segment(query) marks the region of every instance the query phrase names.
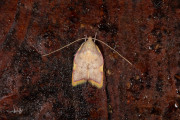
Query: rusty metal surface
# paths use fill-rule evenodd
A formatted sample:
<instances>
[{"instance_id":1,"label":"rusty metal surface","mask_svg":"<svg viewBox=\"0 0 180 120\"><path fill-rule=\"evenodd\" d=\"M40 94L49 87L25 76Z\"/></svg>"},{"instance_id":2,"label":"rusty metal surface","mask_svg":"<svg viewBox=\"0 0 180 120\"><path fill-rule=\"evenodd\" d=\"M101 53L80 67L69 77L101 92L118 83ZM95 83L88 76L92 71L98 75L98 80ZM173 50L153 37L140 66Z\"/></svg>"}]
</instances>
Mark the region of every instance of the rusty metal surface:
<instances>
[{"instance_id":1,"label":"rusty metal surface","mask_svg":"<svg viewBox=\"0 0 180 120\"><path fill-rule=\"evenodd\" d=\"M4 119L11 120L11 119L26 120L36 119L41 120L57 119L65 120L69 119L124 120L157 119L158 120L165 119L178 120L180 117L180 88L179 55L180 29L180 4L179 0L128 0L115 1L109 0L104 1L100 0L78 0L74 1L66 0L33 0L29 1L19 0L10 0L12 1L1 0L0 3L0 96L0 119ZM97 42L96 42L103 54L105 64L104 71L104 84L102 89L98 89L92 86L88 83L74 87L71 86L71 78L73 61L74 55L83 41L76 43L69 47L61 51L47 57L42 57L42 55L57 49L85 35L90 36L94 36L97 32L97 38L105 42L118 51L134 64L130 65L107 47Z\"/></svg>"}]
</instances>

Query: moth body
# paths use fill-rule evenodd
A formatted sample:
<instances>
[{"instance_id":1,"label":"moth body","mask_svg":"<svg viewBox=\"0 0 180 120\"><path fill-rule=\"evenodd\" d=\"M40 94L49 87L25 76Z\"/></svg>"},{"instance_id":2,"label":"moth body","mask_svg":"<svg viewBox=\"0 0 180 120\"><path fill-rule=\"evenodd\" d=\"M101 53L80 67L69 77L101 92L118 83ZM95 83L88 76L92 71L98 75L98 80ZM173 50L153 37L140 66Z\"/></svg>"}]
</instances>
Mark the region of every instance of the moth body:
<instances>
[{"instance_id":1,"label":"moth body","mask_svg":"<svg viewBox=\"0 0 180 120\"><path fill-rule=\"evenodd\" d=\"M87 81L93 85L99 88L101 88L103 84L103 65L104 63L102 55L99 49L94 42L93 42L91 37L89 37L87 41L84 42L78 50L76 54L75 54L73 66L72 79L72 86L74 86L87 82Z\"/></svg>"}]
</instances>

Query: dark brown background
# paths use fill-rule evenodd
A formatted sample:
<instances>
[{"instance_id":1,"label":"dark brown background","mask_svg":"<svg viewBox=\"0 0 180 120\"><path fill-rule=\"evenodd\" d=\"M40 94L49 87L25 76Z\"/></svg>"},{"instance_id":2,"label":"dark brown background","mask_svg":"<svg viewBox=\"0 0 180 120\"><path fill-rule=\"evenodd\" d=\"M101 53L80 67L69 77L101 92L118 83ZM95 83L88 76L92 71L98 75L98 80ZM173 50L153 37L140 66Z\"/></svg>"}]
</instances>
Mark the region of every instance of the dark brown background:
<instances>
[{"instance_id":1,"label":"dark brown background","mask_svg":"<svg viewBox=\"0 0 180 120\"><path fill-rule=\"evenodd\" d=\"M33 119L44 120L62 119L61 120L73 119L106 120L104 119L115 120L163 120L167 119L174 120L180 120L180 83L179 60L180 24L180 0L82 0L0 0L0 119L17 120L29 120ZM118 51L135 65L133 67L115 53L105 46L96 42L102 52L104 59L104 85L102 89L97 89L88 83L74 87L71 86L71 78L74 55L83 41L76 43L69 47L61 51L47 57L42 57L43 54L48 53L61 47L85 35L94 37L97 32L97 38L105 42Z\"/></svg>"}]
</instances>

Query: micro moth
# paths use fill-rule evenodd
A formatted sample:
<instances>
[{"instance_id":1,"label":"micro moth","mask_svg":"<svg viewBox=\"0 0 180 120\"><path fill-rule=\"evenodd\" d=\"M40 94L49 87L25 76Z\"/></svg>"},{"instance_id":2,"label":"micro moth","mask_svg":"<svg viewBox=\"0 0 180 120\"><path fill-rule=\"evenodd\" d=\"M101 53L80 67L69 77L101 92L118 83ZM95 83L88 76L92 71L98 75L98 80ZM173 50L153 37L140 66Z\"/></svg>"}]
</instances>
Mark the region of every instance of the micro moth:
<instances>
[{"instance_id":1,"label":"micro moth","mask_svg":"<svg viewBox=\"0 0 180 120\"><path fill-rule=\"evenodd\" d=\"M87 41L82 44L75 55L73 64L72 81L72 86L75 86L86 82L87 81L91 83L93 85L99 88L101 88L103 85L103 69L104 61L101 53L98 47L94 42L93 42L91 37L89 37Z\"/></svg>"},{"instance_id":2,"label":"micro moth","mask_svg":"<svg viewBox=\"0 0 180 120\"><path fill-rule=\"evenodd\" d=\"M75 55L73 64L72 81L72 86L76 86L84 83L88 81L90 83L94 86L98 88L102 88L103 84L103 69L104 61L101 52L98 47L92 40L93 39L98 41L110 48L111 50L115 51L118 55L124 59L130 64L132 65L133 64L129 61L118 52L114 49L102 41L91 37L89 37L88 40L83 43ZM43 56L47 56L51 54L61 50L66 47L67 47L76 42L87 38L81 38L83 39L79 39L63 47L48 54L43 55Z\"/></svg>"}]
</instances>

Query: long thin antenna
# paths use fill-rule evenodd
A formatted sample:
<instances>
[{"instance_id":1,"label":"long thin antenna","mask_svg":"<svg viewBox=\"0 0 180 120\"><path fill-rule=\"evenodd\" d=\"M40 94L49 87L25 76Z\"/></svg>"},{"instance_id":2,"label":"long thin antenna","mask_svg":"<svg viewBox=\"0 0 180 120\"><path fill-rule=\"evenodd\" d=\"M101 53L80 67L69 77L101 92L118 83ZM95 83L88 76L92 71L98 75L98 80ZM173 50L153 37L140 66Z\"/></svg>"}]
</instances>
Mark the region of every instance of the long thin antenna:
<instances>
[{"instance_id":1,"label":"long thin antenna","mask_svg":"<svg viewBox=\"0 0 180 120\"><path fill-rule=\"evenodd\" d=\"M123 56L117 51L104 42L98 39L94 38L93 39L98 41L105 45L115 52L122 58L126 61L131 65L134 65L132 63Z\"/></svg>"},{"instance_id":2,"label":"long thin antenna","mask_svg":"<svg viewBox=\"0 0 180 120\"><path fill-rule=\"evenodd\" d=\"M42 55L43 57L46 56L50 55L63 49L71 45L76 42L80 41L84 39L87 39L87 37L83 38L81 38L74 41L56 50L47 54ZM130 61L123 56L117 51L104 42L98 39L94 38L91 38L98 41L105 45L109 48L115 52L122 58L126 61L131 65L133 65Z\"/></svg>"},{"instance_id":3,"label":"long thin antenna","mask_svg":"<svg viewBox=\"0 0 180 120\"><path fill-rule=\"evenodd\" d=\"M42 57L47 56L54 53L59 51L71 45L76 42L80 41L84 39L88 39L86 38L80 38L82 39L78 39L60 48L54 51L47 54L41 55L44 56Z\"/></svg>"}]
</instances>

